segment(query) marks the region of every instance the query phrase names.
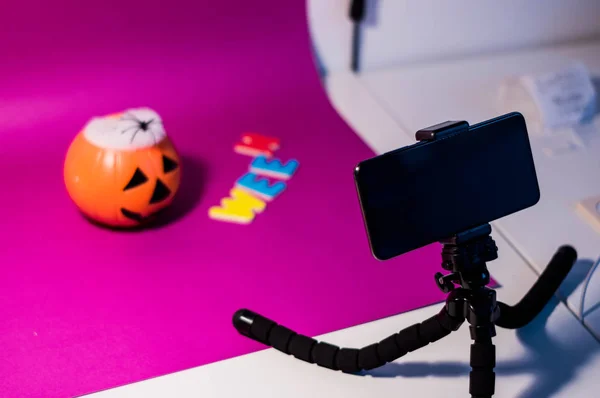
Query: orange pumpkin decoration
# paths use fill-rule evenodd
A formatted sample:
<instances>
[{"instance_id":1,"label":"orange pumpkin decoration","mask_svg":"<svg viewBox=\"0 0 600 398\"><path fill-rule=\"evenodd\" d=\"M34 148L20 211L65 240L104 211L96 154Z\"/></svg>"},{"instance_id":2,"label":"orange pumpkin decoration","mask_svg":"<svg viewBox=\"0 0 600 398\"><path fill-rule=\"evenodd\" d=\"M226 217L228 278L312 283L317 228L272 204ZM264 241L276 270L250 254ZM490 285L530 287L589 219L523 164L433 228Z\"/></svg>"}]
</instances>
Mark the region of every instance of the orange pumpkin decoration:
<instances>
[{"instance_id":1,"label":"orange pumpkin decoration","mask_svg":"<svg viewBox=\"0 0 600 398\"><path fill-rule=\"evenodd\" d=\"M71 198L85 216L93 220L112 227L135 227L143 224L171 203L179 187L181 176L181 162L176 150L166 135L161 119L157 113L147 108L140 108L100 118L94 118L88 124L75 138L68 150L64 166L64 178L67 190Z\"/></svg>"}]
</instances>

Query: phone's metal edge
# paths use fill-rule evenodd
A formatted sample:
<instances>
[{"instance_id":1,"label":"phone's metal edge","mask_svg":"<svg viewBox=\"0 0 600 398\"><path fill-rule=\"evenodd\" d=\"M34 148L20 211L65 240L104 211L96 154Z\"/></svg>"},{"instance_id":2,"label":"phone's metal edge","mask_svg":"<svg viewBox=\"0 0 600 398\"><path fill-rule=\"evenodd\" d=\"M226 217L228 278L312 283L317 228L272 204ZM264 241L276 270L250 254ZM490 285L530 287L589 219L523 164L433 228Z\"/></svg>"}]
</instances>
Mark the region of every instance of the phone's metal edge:
<instances>
[{"instance_id":1,"label":"phone's metal edge","mask_svg":"<svg viewBox=\"0 0 600 398\"><path fill-rule=\"evenodd\" d=\"M371 233L366 219L365 214L362 196L361 197L361 192L358 186L358 178L359 178L358 174L360 170L360 166L361 162L355 166L354 171L354 180L355 186L360 208L361 213L361 217L363 221L364 228L366 232L367 238L368 243L371 254L376 260L381 261L385 261L390 259L394 257L385 258L379 257L376 253L372 244Z\"/></svg>"}]
</instances>

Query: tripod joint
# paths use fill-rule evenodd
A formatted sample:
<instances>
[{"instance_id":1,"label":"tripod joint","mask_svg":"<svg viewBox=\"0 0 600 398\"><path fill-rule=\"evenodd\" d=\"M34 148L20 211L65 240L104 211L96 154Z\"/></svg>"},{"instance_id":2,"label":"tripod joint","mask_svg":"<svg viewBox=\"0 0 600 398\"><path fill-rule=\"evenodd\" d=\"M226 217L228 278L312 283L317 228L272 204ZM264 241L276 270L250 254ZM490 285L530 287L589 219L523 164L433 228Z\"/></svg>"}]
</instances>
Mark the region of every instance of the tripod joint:
<instances>
[{"instance_id":1,"label":"tripod joint","mask_svg":"<svg viewBox=\"0 0 600 398\"><path fill-rule=\"evenodd\" d=\"M458 283L460 280L460 275L457 273L452 273L447 275L443 275L440 271L435 274L435 280L438 288L444 293L448 293L455 289L454 283Z\"/></svg>"}]
</instances>

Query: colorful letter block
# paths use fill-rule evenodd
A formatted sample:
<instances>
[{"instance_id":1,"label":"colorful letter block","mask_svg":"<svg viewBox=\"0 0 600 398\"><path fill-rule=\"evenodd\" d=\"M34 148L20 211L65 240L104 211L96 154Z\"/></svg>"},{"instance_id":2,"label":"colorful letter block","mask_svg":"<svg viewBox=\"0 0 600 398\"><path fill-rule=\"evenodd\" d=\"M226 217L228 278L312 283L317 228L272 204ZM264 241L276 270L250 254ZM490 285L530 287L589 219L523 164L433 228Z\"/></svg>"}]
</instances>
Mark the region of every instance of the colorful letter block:
<instances>
[{"instance_id":1,"label":"colorful letter block","mask_svg":"<svg viewBox=\"0 0 600 398\"><path fill-rule=\"evenodd\" d=\"M286 185L284 182L279 181L273 184L270 184L269 180L258 176L257 174L249 172L236 181L236 187L244 190L255 196L268 201L272 200L286 189Z\"/></svg>"},{"instance_id":2,"label":"colorful letter block","mask_svg":"<svg viewBox=\"0 0 600 398\"><path fill-rule=\"evenodd\" d=\"M241 141L234 146L234 151L237 153L254 157L262 155L268 158L272 157L274 152L278 150L280 146L280 141L276 138L263 136L255 133L246 133L241 137Z\"/></svg>"},{"instance_id":3,"label":"colorful letter block","mask_svg":"<svg viewBox=\"0 0 600 398\"><path fill-rule=\"evenodd\" d=\"M250 171L255 174L285 180L287 180L292 177L299 165L298 161L294 159L290 160L286 163L282 164L281 160L277 158L270 160L262 154L254 159L250 166Z\"/></svg>"},{"instance_id":4,"label":"colorful letter block","mask_svg":"<svg viewBox=\"0 0 600 398\"><path fill-rule=\"evenodd\" d=\"M256 213L262 212L266 206L265 202L253 196L244 190L237 188L233 188L230 192L230 197L222 199L220 206L214 206L209 209L209 217L213 219L218 220L246 224L250 223L254 218Z\"/></svg>"}]
</instances>

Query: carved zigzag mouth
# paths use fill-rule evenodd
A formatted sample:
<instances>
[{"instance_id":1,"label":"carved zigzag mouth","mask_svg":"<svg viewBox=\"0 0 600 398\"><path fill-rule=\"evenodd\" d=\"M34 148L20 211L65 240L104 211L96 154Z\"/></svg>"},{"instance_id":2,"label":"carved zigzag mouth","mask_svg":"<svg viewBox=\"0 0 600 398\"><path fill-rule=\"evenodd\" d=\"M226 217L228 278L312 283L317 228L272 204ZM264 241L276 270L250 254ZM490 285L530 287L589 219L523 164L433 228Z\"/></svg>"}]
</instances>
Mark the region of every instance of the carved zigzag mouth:
<instances>
[{"instance_id":1,"label":"carved zigzag mouth","mask_svg":"<svg viewBox=\"0 0 600 398\"><path fill-rule=\"evenodd\" d=\"M121 212L125 217L129 219L137 222L141 222L145 220L146 218L144 217L139 213L128 210L124 208L120 208Z\"/></svg>"},{"instance_id":2,"label":"carved zigzag mouth","mask_svg":"<svg viewBox=\"0 0 600 398\"><path fill-rule=\"evenodd\" d=\"M159 215L163 213L164 213L167 208L161 209L150 214L145 217L139 213L127 209L123 207L121 207L121 214L122 214L127 218L131 220L135 221L139 223L147 221L155 218Z\"/></svg>"},{"instance_id":3,"label":"carved zigzag mouth","mask_svg":"<svg viewBox=\"0 0 600 398\"><path fill-rule=\"evenodd\" d=\"M165 207L155 212L148 215L149 216L144 216L140 213L131 211L127 209L123 208L120 209L122 215L129 219L137 222L140 223L152 220L154 219L166 211L168 207Z\"/></svg>"}]
</instances>

